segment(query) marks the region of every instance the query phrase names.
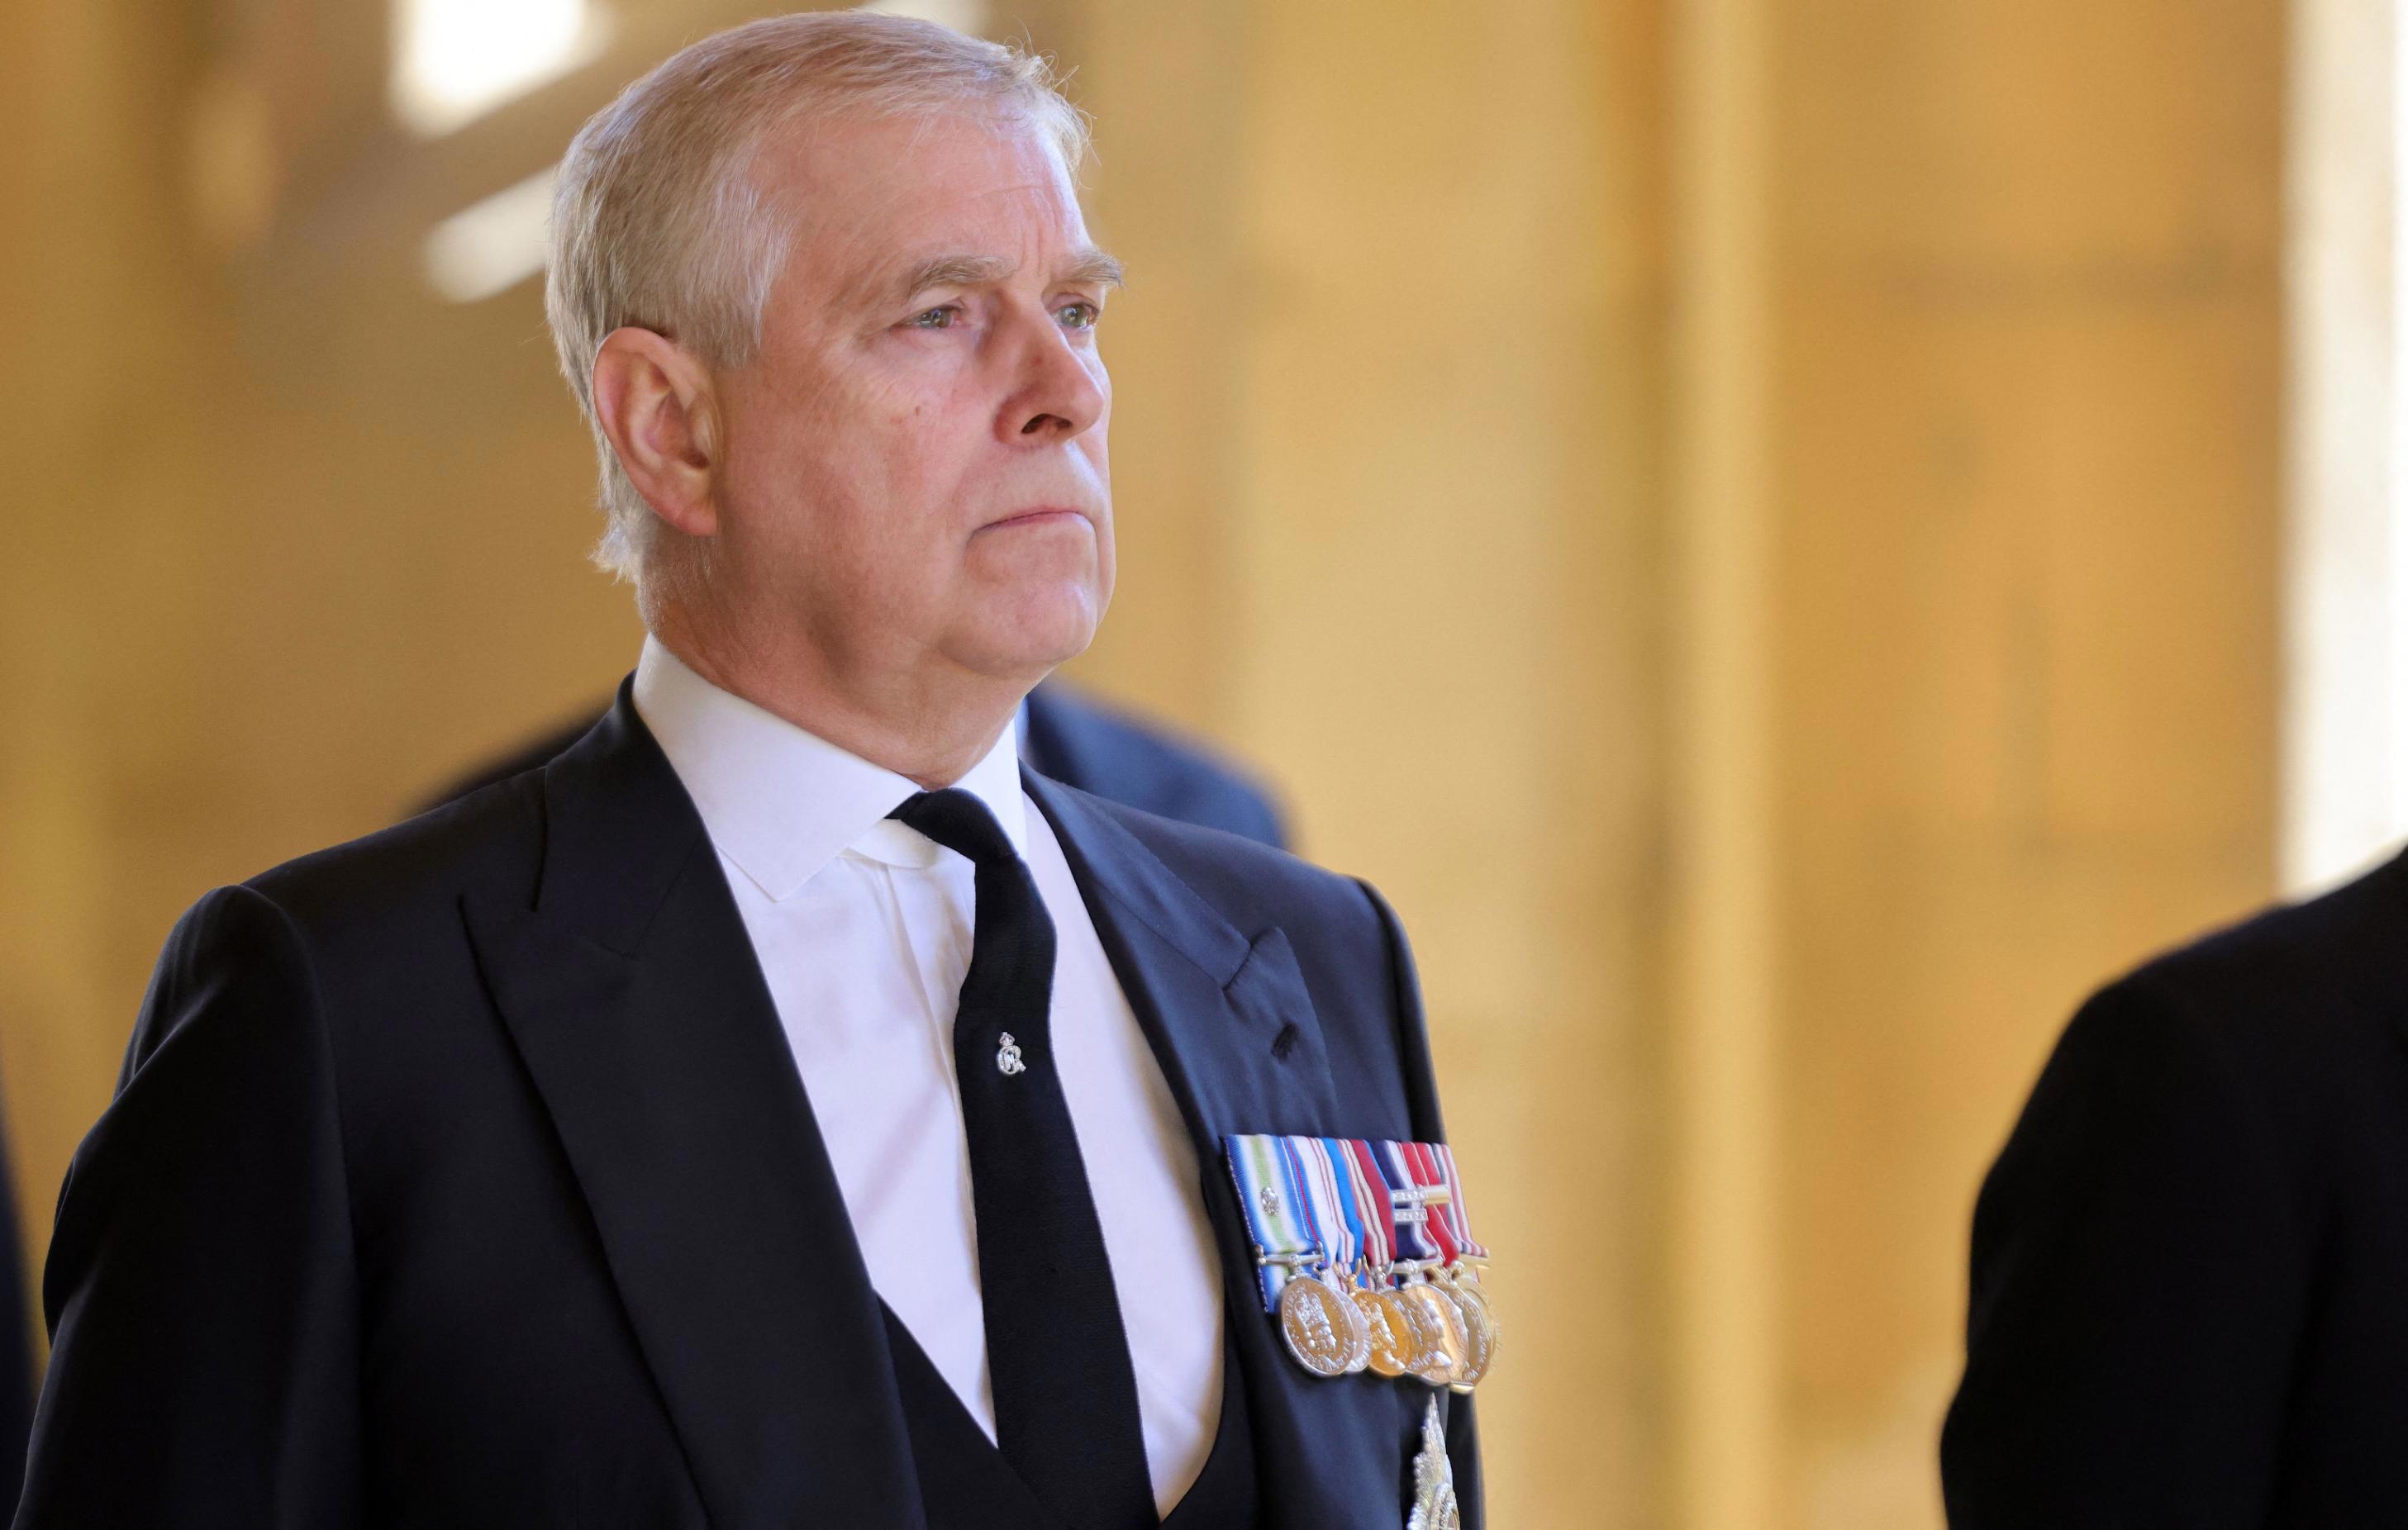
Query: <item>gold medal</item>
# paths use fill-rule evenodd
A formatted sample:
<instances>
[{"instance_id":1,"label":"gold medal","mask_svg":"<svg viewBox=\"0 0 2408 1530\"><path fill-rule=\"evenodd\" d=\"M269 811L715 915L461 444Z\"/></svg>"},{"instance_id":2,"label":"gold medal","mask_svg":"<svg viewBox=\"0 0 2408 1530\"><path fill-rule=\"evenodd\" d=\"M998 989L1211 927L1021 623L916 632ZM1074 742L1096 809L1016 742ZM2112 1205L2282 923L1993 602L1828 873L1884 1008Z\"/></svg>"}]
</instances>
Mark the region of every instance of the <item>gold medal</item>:
<instances>
[{"instance_id":1,"label":"gold medal","mask_svg":"<svg viewBox=\"0 0 2408 1530\"><path fill-rule=\"evenodd\" d=\"M1461 1312L1426 1280L1412 1280L1394 1293L1412 1326L1416 1346L1407 1369L1418 1379L1432 1386L1444 1386L1461 1380L1467 1345Z\"/></svg>"},{"instance_id":2,"label":"gold medal","mask_svg":"<svg viewBox=\"0 0 2408 1530\"><path fill-rule=\"evenodd\" d=\"M1387 1289L1359 1288L1351 1293L1353 1300L1365 1320L1370 1341L1367 1361L1369 1368L1380 1376L1392 1378L1407 1374L1414 1347L1412 1328L1395 1299L1397 1293Z\"/></svg>"},{"instance_id":3,"label":"gold medal","mask_svg":"<svg viewBox=\"0 0 2408 1530\"><path fill-rule=\"evenodd\" d=\"M1343 1375L1356 1365L1358 1354L1366 1359L1372 1341L1363 1315L1353 1301L1313 1275L1297 1274L1289 1279L1281 1291L1279 1310L1283 1334L1291 1355L1309 1372L1323 1379Z\"/></svg>"}]
</instances>

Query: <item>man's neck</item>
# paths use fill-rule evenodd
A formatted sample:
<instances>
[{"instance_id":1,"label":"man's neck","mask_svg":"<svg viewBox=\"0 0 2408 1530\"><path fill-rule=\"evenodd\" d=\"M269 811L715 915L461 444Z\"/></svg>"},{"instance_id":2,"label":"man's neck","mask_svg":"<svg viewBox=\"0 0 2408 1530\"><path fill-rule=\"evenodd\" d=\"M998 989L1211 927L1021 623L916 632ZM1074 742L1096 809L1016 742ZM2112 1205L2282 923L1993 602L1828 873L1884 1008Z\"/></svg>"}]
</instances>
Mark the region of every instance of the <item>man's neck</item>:
<instances>
[{"instance_id":1,"label":"man's neck","mask_svg":"<svg viewBox=\"0 0 2408 1530\"><path fill-rule=\"evenodd\" d=\"M653 638L702 679L874 765L893 771L931 791L958 782L994 746L1005 728L1011 726L1029 686L958 670L931 675L890 676L845 686L823 665L803 659L782 663L733 661L671 621L657 622Z\"/></svg>"}]
</instances>

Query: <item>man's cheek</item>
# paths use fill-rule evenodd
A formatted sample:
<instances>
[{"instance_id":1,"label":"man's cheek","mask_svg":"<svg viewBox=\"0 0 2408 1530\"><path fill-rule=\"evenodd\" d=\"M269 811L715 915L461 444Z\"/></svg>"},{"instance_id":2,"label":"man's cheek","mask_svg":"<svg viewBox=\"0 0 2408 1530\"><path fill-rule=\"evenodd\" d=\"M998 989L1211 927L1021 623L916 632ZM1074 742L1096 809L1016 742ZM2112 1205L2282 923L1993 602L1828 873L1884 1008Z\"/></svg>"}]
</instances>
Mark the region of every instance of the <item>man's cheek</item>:
<instances>
[{"instance_id":1,"label":"man's cheek","mask_svg":"<svg viewBox=\"0 0 2408 1530\"><path fill-rule=\"evenodd\" d=\"M865 381L856 404L859 418L882 432L907 435L939 428L939 422L954 402L953 390L943 382L913 376L875 377Z\"/></svg>"}]
</instances>

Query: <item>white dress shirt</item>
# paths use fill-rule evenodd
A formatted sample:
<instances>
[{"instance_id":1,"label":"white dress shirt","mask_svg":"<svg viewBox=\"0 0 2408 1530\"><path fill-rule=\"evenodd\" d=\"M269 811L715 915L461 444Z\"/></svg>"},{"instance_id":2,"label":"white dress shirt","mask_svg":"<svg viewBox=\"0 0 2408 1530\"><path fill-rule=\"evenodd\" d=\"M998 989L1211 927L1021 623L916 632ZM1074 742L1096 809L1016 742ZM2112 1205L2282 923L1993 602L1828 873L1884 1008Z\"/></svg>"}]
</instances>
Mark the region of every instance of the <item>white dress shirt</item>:
<instances>
[{"instance_id":1,"label":"white dress shirt","mask_svg":"<svg viewBox=\"0 0 2408 1530\"><path fill-rule=\"evenodd\" d=\"M710 684L650 639L635 672L634 704L695 804L718 855L789 1041L873 1284L991 1438L996 1433L977 1264L971 1177L953 1064L953 1030L959 990L969 963L975 900L972 863L884 816L920 787ZM1223 1377L1222 1278L1199 1193L1197 1159L1162 1071L1111 969L1052 826L1021 789L1015 734L1010 728L957 785L980 796L1029 867L1056 931L1050 1038L1107 1248L1135 1374L1156 1508L1167 1514L1198 1475L1214 1441Z\"/></svg>"}]
</instances>

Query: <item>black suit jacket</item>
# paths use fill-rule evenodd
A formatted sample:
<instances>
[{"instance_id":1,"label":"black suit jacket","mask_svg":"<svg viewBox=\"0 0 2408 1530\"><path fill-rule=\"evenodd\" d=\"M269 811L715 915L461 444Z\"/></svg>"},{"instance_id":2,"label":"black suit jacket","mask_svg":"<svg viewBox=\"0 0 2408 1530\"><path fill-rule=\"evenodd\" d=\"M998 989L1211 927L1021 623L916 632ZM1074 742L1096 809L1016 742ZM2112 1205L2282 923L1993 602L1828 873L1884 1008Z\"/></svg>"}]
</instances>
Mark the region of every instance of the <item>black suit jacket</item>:
<instances>
[{"instance_id":1,"label":"black suit jacket","mask_svg":"<svg viewBox=\"0 0 2408 1530\"><path fill-rule=\"evenodd\" d=\"M168 941L114 1101L75 1156L44 1285L56 1346L37 1417L19 1527L348 1527L915 1530L924 1522L881 1315L785 1037L699 818L623 691L609 717L552 765L373 837L299 861L201 900ZM1432 1138L1440 1129L1409 953L1392 915L1369 889L1246 841L1116 807L1031 775L1026 788L1055 828L1111 960L1195 1136L1271 1525L1395 1530L1427 1392L1408 1381L1312 1380L1284 1358L1253 1292L1251 1253L1216 1139L1232 1130ZM1449 1398L1455 1469L1479 1523L1470 1408Z\"/></svg>"},{"instance_id":2,"label":"black suit jacket","mask_svg":"<svg viewBox=\"0 0 2408 1530\"><path fill-rule=\"evenodd\" d=\"M2267 914L2145 966L2093 997L2068 1028L1983 1191L1974 1218L1968 1363L1941 1445L1948 1518L1956 1530L2408 1525L2408 859L2324 897Z\"/></svg>"},{"instance_id":3,"label":"black suit jacket","mask_svg":"<svg viewBox=\"0 0 2408 1530\"><path fill-rule=\"evenodd\" d=\"M1234 765L1199 744L1087 698L1065 682L1050 679L1034 690L1025 700L1022 758L1028 769L1080 790L1171 819L1230 832L1282 849L1287 845L1283 818L1265 789ZM431 808L543 765L585 735L595 720L590 715L538 738L451 784L424 806Z\"/></svg>"}]
</instances>

